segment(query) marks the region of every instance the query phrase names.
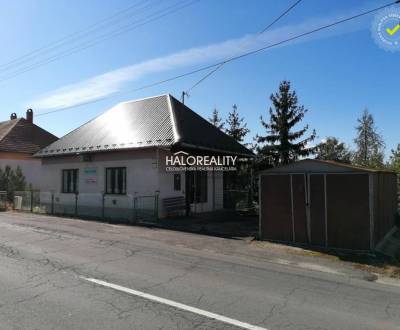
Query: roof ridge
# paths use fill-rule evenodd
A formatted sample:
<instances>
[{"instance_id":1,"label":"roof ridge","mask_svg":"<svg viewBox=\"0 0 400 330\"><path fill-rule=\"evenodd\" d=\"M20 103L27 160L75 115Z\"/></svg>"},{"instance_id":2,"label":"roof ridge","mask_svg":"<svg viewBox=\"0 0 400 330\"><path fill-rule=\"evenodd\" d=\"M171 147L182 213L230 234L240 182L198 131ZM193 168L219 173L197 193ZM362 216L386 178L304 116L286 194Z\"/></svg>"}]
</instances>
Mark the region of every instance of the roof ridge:
<instances>
[{"instance_id":1,"label":"roof ridge","mask_svg":"<svg viewBox=\"0 0 400 330\"><path fill-rule=\"evenodd\" d=\"M162 94L153 96L146 97L132 100L124 101L117 103L116 105L124 104L129 103L133 103L146 100L155 98L165 96L167 97L172 95L168 94L170 93L166 93Z\"/></svg>"},{"instance_id":2,"label":"roof ridge","mask_svg":"<svg viewBox=\"0 0 400 330\"><path fill-rule=\"evenodd\" d=\"M174 138L174 143L179 143L181 139L180 135L178 131L177 119L176 118L175 112L172 105L171 98L175 98L170 94L167 94L167 98L170 115L170 118L173 132Z\"/></svg>"}]
</instances>

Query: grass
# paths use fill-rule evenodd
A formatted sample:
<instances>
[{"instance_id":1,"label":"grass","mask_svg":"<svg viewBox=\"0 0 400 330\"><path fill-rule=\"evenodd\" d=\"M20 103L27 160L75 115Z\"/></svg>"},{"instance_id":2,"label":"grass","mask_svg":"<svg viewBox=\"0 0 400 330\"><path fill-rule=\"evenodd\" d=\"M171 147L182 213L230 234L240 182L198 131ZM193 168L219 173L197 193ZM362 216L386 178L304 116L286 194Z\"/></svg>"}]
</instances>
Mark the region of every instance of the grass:
<instances>
[{"instance_id":1,"label":"grass","mask_svg":"<svg viewBox=\"0 0 400 330\"><path fill-rule=\"evenodd\" d=\"M253 246L265 249L279 251L293 255L322 258L330 260L334 262L343 262L350 263L354 268L374 274L379 274L393 278L400 279L400 262L396 260L393 260L382 255L367 253L360 253L348 251L328 249L318 249L302 246L292 246L284 244L265 241L252 241Z\"/></svg>"}]
</instances>

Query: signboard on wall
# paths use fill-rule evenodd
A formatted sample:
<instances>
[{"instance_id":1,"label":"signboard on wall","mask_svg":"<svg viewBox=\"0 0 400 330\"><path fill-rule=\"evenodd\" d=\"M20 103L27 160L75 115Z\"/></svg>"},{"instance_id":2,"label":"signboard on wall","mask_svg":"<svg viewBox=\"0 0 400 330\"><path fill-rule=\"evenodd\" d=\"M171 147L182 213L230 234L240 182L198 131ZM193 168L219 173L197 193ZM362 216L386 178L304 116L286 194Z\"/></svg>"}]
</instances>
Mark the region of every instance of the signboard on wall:
<instances>
[{"instance_id":1,"label":"signboard on wall","mask_svg":"<svg viewBox=\"0 0 400 330\"><path fill-rule=\"evenodd\" d=\"M97 168L93 167L86 167L88 168L84 168L85 183L90 184L96 184L97 182Z\"/></svg>"}]
</instances>

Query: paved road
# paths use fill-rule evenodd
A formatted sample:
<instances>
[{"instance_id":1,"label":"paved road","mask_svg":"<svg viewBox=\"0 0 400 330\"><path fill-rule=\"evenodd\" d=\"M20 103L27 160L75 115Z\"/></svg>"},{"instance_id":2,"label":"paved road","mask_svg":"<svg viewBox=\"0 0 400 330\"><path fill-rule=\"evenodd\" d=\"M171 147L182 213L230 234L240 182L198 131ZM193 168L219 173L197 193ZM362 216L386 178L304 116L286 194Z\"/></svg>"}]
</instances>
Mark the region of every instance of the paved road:
<instances>
[{"instance_id":1,"label":"paved road","mask_svg":"<svg viewBox=\"0 0 400 330\"><path fill-rule=\"evenodd\" d=\"M2 213L0 217L0 329L240 329L223 319L215 320L201 313L206 311L231 320L270 329L400 329L400 288L366 281L357 278L281 265L244 254L250 251L245 242L147 228L120 226L99 223L39 216ZM84 278L92 278L136 291L126 292L88 281ZM168 302L183 304L188 308L197 308L194 312L171 306ZM153 297L169 300L154 301Z\"/></svg>"}]
</instances>

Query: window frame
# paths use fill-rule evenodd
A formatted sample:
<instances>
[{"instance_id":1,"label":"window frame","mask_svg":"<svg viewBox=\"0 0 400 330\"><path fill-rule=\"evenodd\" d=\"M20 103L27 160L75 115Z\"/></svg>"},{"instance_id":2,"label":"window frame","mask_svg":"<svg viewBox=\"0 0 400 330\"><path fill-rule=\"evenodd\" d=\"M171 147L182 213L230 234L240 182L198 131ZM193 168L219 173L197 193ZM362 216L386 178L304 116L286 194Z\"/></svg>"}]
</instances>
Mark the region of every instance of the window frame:
<instances>
[{"instance_id":1,"label":"window frame","mask_svg":"<svg viewBox=\"0 0 400 330\"><path fill-rule=\"evenodd\" d=\"M192 176L190 179L191 191L189 201L190 204L193 204L208 203L208 171L194 171L196 172L192 172Z\"/></svg>"},{"instance_id":2,"label":"window frame","mask_svg":"<svg viewBox=\"0 0 400 330\"><path fill-rule=\"evenodd\" d=\"M118 167L106 167L105 170L105 190L104 190L106 195L127 195L127 167L120 166ZM115 173L121 171L120 174L122 174L122 183L121 181L122 186L117 192L116 182L111 182L111 186L109 190L108 188L109 178L109 171L111 172L111 176L116 175L112 173ZM112 178L109 180L113 180ZM114 179L115 181L115 176Z\"/></svg>"},{"instance_id":3,"label":"window frame","mask_svg":"<svg viewBox=\"0 0 400 330\"><path fill-rule=\"evenodd\" d=\"M174 191L181 191L182 189L182 175L179 173L175 173L173 176L173 185Z\"/></svg>"},{"instance_id":4,"label":"window frame","mask_svg":"<svg viewBox=\"0 0 400 330\"><path fill-rule=\"evenodd\" d=\"M75 169L62 169L61 181L61 193L66 194L78 194L79 192L79 169L73 168ZM67 184L65 181L65 173L68 173L67 176ZM71 178L72 181L72 189L69 189L71 185L70 181L68 182ZM71 175L71 176L68 175L72 174Z\"/></svg>"}]
</instances>

